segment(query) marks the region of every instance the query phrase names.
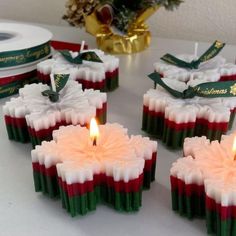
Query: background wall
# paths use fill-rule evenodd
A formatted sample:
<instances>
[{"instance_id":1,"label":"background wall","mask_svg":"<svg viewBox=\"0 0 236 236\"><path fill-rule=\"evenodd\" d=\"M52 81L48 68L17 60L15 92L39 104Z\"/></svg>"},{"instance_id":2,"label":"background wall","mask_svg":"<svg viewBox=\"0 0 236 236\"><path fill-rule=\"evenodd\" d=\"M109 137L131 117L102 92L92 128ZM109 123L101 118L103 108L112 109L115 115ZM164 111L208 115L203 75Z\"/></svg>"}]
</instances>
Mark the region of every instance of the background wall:
<instances>
[{"instance_id":1,"label":"background wall","mask_svg":"<svg viewBox=\"0 0 236 236\"><path fill-rule=\"evenodd\" d=\"M212 41L215 39L219 39L231 44L236 44L236 0L185 0L185 4L184 2L176 12L168 12L161 8L153 17L149 19L149 23L153 35L155 36L172 38L187 39L201 41ZM66 25L67 23L62 20L61 17L65 11L64 7L66 0L7 0L0 0L0 17L3 18L16 20L50 24L55 25Z\"/></svg>"}]
</instances>

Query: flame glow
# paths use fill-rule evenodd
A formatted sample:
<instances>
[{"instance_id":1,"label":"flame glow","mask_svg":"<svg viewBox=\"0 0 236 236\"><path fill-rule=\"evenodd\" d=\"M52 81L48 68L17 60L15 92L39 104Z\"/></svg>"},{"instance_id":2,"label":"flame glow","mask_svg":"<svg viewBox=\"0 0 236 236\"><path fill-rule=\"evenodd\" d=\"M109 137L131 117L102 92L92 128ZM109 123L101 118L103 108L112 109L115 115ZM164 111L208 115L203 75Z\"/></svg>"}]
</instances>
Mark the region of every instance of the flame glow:
<instances>
[{"instance_id":1,"label":"flame glow","mask_svg":"<svg viewBox=\"0 0 236 236\"><path fill-rule=\"evenodd\" d=\"M96 119L94 118L92 118L90 122L90 137L94 143L95 142L96 142L97 139L99 135L99 130Z\"/></svg>"},{"instance_id":2,"label":"flame glow","mask_svg":"<svg viewBox=\"0 0 236 236\"><path fill-rule=\"evenodd\" d=\"M234 160L236 160L236 135L234 138L232 150L234 154Z\"/></svg>"}]
</instances>

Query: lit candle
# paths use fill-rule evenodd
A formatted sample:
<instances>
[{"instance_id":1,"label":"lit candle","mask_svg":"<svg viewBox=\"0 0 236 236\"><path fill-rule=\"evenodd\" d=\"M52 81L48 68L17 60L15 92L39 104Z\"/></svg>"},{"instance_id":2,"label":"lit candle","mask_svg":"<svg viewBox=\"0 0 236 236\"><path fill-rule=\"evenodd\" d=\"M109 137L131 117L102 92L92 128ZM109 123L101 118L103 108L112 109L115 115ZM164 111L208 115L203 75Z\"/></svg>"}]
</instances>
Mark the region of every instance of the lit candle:
<instances>
[{"instance_id":1,"label":"lit candle","mask_svg":"<svg viewBox=\"0 0 236 236\"><path fill-rule=\"evenodd\" d=\"M181 214L186 216L191 219L201 216L206 216L210 215L219 217L216 222L215 217L206 217L206 224L208 230L216 235L234 235L236 234L227 227L220 227L226 223L229 224L235 220L234 210L236 206L235 196L236 184L236 173L235 156L232 160L231 150L235 155L236 147L236 137L234 133L230 135L225 135L221 141L211 141L205 137L196 137L185 139L184 152L185 156L180 158L172 164L170 180L171 178L171 188L173 209ZM189 190L183 193L183 187ZM190 205L189 203L189 199L194 199ZM204 212L208 214L203 214Z\"/></svg>"},{"instance_id":2,"label":"lit candle","mask_svg":"<svg viewBox=\"0 0 236 236\"><path fill-rule=\"evenodd\" d=\"M97 139L99 135L99 131L96 119L94 118L92 118L90 122L90 138L91 138L93 142L93 146L96 146L97 144Z\"/></svg>"},{"instance_id":3,"label":"lit candle","mask_svg":"<svg viewBox=\"0 0 236 236\"><path fill-rule=\"evenodd\" d=\"M99 142L98 147L93 147L89 138L92 132L92 140L98 136L98 129L95 119L92 119L90 129L77 125L62 126L53 132L53 140L48 142L43 142L42 145L37 145L32 152L32 163L34 174L35 191L41 191L50 196L58 196L57 189L61 188L59 193L63 203L68 202L65 207L68 212L73 216L80 214L83 215L90 211L95 210L99 199L103 202L108 203L117 211L129 212L138 211L141 205L143 188L150 188L150 184L155 180L155 172L157 148L157 143L146 137L136 136L128 136L128 130L119 124L114 124L108 123L104 125L99 125ZM54 187L42 189L43 184ZM110 191L100 191L100 189L107 189Z\"/></svg>"},{"instance_id":4,"label":"lit candle","mask_svg":"<svg viewBox=\"0 0 236 236\"><path fill-rule=\"evenodd\" d=\"M234 154L234 160L236 160L236 135L234 138L233 145L232 149Z\"/></svg>"},{"instance_id":5,"label":"lit candle","mask_svg":"<svg viewBox=\"0 0 236 236\"><path fill-rule=\"evenodd\" d=\"M50 75L51 85L53 91L56 92L56 86L54 76L55 75L51 73Z\"/></svg>"},{"instance_id":6,"label":"lit candle","mask_svg":"<svg viewBox=\"0 0 236 236\"><path fill-rule=\"evenodd\" d=\"M80 51L81 53L84 49L85 45L85 41L83 40L81 44Z\"/></svg>"},{"instance_id":7,"label":"lit candle","mask_svg":"<svg viewBox=\"0 0 236 236\"><path fill-rule=\"evenodd\" d=\"M198 42L195 42L194 56L195 58L196 59L198 55Z\"/></svg>"}]
</instances>

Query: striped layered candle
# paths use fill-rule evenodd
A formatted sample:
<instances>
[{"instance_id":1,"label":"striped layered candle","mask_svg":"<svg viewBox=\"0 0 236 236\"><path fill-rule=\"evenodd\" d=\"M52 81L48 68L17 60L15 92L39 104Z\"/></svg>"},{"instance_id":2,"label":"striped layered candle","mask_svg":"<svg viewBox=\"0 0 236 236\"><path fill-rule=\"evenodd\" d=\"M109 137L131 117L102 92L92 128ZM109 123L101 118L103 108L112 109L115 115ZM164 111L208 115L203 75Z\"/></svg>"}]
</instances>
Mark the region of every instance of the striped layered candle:
<instances>
[{"instance_id":1,"label":"striped layered candle","mask_svg":"<svg viewBox=\"0 0 236 236\"><path fill-rule=\"evenodd\" d=\"M70 63L59 53L55 54L52 59L45 60L37 65L38 79L43 83L50 83L50 73L59 74L57 73L70 74L70 79L77 81L82 84L83 89L90 89L90 88L103 91L111 91L117 88L119 84L119 60L117 57L110 55L105 55L103 51L99 50L92 50L97 54L102 61L102 63L99 63L84 61L82 65L78 65Z\"/></svg>"},{"instance_id":2,"label":"striped layered candle","mask_svg":"<svg viewBox=\"0 0 236 236\"><path fill-rule=\"evenodd\" d=\"M209 82L222 81L236 80L236 65L231 63L227 63L225 58L224 58L220 56L217 56L207 62L201 64L198 70L191 70L183 68L173 65L167 63L163 61L158 62L154 63L154 70L159 73L164 77L166 77L180 81L187 82L192 78L197 79L204 79ZM176 57L187 62L190 62L197 58L193 55L189 55L186 54L182 55L177 55Z\"/></svg>"},{"instance_id":3,"label":"striped layered candle","mask_svg":"<svg viewBox=\"0 0 236 236\"><path fill-rule=\"evenodd\" d=\"M204 135L211 140L220 140L221 136L227 132L232 126L235 115L236 102L236 98L232 97L222 98L206 98L196 97L188 99L181 99L174 97L161 86L157 85L156 89L151 89L143 96L143 116L142 129L150 134L160 138L168 147L175 148L182 147L184 139L187 137L200 136ZM190 86L193 87L199 84L206 82L205 79L191 80L187 83L167 78L163 78L163 81L170 87L178 91L182 92Z\"/></svg>"},{"instance_id":4,"label":"striped layered candle","mask_svg":"<svg viewBox=\"0 0 236 236\"><path fill-rule=\"evenodd\" d=\"M82 91L82 86L75 81L70 80L62 90L61 89L58 102L52 102L46 97L42 95L42 91L49 89L48 85L38 84L25 85L25 87L19 90L19 97L11 98L3 107L3 112L8 135L9 139L21 142L26 142L31 141L33 146L39 144L44 140L52 140L52 131L59 128L59 126L72 124L75 125L79 124L83 126L88 125L92 117L96 117L101 124L105 124L106 120L107 95L104 93L90 89Z\"/></svg>"},{"instance_id":5,"label":"striped layered candle","mask_svg":"<svg viewBox=\"0 0 236 236\"><path fill-rule=\"evenodd\" d=\"M129 137L125 128L118 124L108 124L104 125L99 125L99 134L95 146L89 135L89 130L85 127L79 126L73 126L61 127L57 130L53 132L53 140L43 142L32 151L32 161L35 190L51 197L56 197L61 199L63 207L73 216L86 214L88 212L96 209L97 204L104 202L119 211L131 212L139 210L142 202L142 192L143 188L150 188L150 184L155 178L155 172L157 149L157 143L141 136L133 136Z\"/></svg>"},{"instance_id":6,"label":"striped layered candle","mask_svg":"<svg viewBox=\"0 0 236 236\"><path fill-rule=\"evenodd\" d=\"M210 142L206 137L202 137L186 138L184 145L184 157L177 160L172 166L170 173L172 200L172 209L182 215L189 218L202 217L206 219L207 229L208 233L214 233L220 236L232 236L236 234L236 164L235 151L233 151L233 141L235 138L235 134L227 136L223 136L221 142L217 141Z\"/></svg>"}]
</instances>

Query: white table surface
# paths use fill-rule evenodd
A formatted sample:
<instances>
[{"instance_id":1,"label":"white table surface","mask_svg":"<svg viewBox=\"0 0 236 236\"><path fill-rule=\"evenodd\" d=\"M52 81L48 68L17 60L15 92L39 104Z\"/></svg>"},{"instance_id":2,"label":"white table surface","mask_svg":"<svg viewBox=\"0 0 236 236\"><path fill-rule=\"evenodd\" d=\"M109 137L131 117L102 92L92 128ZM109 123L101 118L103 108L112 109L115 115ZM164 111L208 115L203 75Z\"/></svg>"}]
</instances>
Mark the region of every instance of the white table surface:
<instances>
[{"instance_id":1,"label":"white table surface","mask_svg":"<svg viewBox=\"0 0 236 236\"><path fill-rule=\"evenodd\" d=\"M34 193L30 151L32 145L18 143L8 140L3 119L2 109L0 109L0 236L14 236L18 235L27 236L36 236L40 235L47 236L51 235L62 236L90 236L94 235L99 236L110 235L117 236L140 235L159 236L157 235L169 236L173 235L178 236L206 235L205 220L196 220L190 221L178 215L171 210L171 197L169 179L169 172L171 165L177 158L181 156L181 151L169 151L159 140L158 157L156 175L156 180L152 185L150 191L144 191L143 196L142 207L138 213L126 214L120 213L109 207L102 205L97 206L97 210L88 214L83 217L79 216L72 218L68 214L61 206L61 202L53 200L39 193ZM119 56L120 60L120 87L116 90L108 94L108 122L117 122L128 128L130 134L141 134L146 135L141 129L142 107L142 99L143 95L153 84L145 75L153 71L153 63L166 53L193 53L194 47L194 42L157 38L153 38L150 48L139 54ZM91 48L96 46L94 38L74 28L49 26L43 25L54 33L54 39L80 43L84 38ZM235 52L236 46L228 46L223 50L222 55L232 62L235 60ZM209 45L205 43L199 43L199 53L203 52ZM0 107L6 102L9 98L0 99Z\"/></svg>"}]
</instances>

